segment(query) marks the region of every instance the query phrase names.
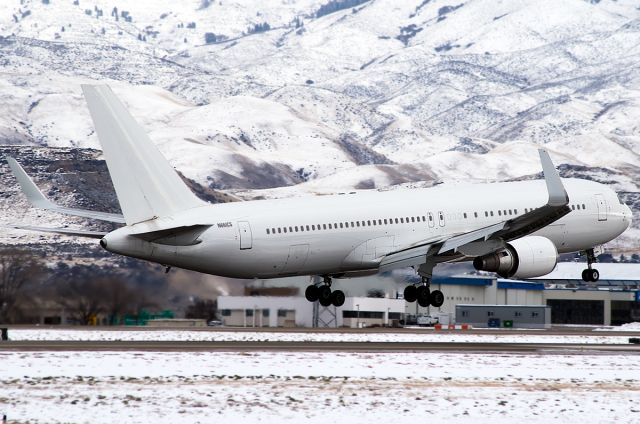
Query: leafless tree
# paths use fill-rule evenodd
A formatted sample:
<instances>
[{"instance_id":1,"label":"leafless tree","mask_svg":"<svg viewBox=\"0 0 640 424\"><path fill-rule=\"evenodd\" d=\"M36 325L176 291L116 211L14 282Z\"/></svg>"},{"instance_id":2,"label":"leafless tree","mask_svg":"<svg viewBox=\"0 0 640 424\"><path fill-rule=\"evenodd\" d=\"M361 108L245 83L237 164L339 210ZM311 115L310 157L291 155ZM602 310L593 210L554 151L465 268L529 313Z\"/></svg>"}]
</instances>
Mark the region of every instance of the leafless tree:
<instances>
[{"instance_id":1,"label":"leafless tree","mask_svg":"<svg viewBox=\"0 0 640 424\"><path fill-rule=\"evenodd\" d=\"M217 315L217 301L208 299L207 300L201 299L197 299L195 302L188 306L185 317L191 319L205 319L208 321L216 319Z\"/></svg>"},{"instance_id":2,"label":"leafless tree","mask_svg":"<svg viewBox=\"0 0 640 424\"><path fill-rule=\"evenodd\" d=\"M58 302L69 314L72 319L82 325L88 325L91 321L93 317L105 311L106 307L104 284L100 279L86 279L72 279L58 284L59 296Z\"/></svg>"},{"instance_id":3,"label":"leafless tree","mask_svg":"<svg viewBox=\"0 0 640 424\"><path fill-rule=\"evenodd\" d=\"M0 249L0 323L13 323L17 314L17 302L23 289L28 282L38 279L42 276L44 268L38 259L30 251L12 248Z\"/></svg>"}]
</instances>

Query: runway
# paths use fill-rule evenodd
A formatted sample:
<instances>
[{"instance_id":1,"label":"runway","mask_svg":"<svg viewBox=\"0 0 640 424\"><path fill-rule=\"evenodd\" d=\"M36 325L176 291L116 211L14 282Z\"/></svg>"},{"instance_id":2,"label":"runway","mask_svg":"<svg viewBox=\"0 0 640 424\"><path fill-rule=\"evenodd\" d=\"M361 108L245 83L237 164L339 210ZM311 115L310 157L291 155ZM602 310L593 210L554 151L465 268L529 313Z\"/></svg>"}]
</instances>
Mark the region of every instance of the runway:
<instances>
[{"instance_id":1,"label":"runway","mask_svg":"<svg viewBox=\"0 0 640 424\"><path fill-rule=\"evenodd\" d=\"M611 354L640 354L640 345L636 344L552 343L510 343L496 342L492 343L458 342L322 342L314 341L294 342L272 341L103 341L28 341L8 341L0 342L0 351L52 351L56 352L73 351L88 351L115 352L130 351L153 352L446 352L453 353L457 352L474 353L500 352L557 354L576 353L595 353L599 352Z\"/></svg>"}]
</instances>

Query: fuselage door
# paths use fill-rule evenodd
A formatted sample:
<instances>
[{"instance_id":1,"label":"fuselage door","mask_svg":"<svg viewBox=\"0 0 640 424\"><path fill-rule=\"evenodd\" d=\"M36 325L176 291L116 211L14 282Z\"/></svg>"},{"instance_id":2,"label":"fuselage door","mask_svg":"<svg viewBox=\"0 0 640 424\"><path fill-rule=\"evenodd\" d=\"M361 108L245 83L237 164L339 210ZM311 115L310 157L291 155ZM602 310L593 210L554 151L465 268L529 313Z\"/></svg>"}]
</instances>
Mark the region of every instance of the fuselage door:
<instances>
[{"instance_id":1,"label":"fuselage door","mask_svg":"<svg viewBox=\"0 0 640 424\"><path fill-rule=\"evenodd\" d=\"M438 213L439 225L442 227L446 226L445 225L445 216L443 211L439 211Z\"/></svg>"},{"instance_id":2,"label":"fuselage door","mask_svg":"<svg viewBox=\"0 0 640 424\"><path fill-rule=\"evenodd\" d=\"M435 226L435 223L433 215L430 211L428 214L428 225L431 229L432 228Z\"/></svg>"},{"instance_id":3,"label":"fuselage door","mask_svg":"<svg viewBox=\"0 0 640 424\"><path fill-rule=\"evenodd\" d=\"M240 249L243 250L252 248L252 234L250 225L248 221L239 221L238 224L240 239Z\"/></svg>"},{"instance_id":4,"label":"fuselage door","mask_svg":"<svg viewBox=\"0 0 640 424\"><path fill-rule=\"evenodd\" d=\"M603 195L601 194L595 194L598 211L598 220L601 221L606 221L607 219L607 204L605 199Z\"/></svg>"}]
</instances>

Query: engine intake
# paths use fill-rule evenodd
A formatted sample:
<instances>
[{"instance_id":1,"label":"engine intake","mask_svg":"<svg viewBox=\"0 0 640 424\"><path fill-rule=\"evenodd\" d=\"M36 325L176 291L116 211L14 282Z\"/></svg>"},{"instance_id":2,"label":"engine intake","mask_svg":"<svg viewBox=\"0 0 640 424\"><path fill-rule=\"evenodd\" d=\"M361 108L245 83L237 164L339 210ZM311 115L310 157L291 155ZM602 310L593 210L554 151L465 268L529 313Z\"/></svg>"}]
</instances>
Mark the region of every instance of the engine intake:
<instances>
[{"instance_id":1,"label":"engine intake","mask_svg":"<svg viewBox=\"0 0 640 424\"><path fill-rule=\"evenodd\" d=\"M473 262L474 267L478 270L493 272L504 278L527 278L536 277L548 274L555 268L558 258L557 250L552 241L544 237L536 236L527 236L513 241L507 244L506 248L490 254L475 258Z\"/></svg>"}]
</instances>

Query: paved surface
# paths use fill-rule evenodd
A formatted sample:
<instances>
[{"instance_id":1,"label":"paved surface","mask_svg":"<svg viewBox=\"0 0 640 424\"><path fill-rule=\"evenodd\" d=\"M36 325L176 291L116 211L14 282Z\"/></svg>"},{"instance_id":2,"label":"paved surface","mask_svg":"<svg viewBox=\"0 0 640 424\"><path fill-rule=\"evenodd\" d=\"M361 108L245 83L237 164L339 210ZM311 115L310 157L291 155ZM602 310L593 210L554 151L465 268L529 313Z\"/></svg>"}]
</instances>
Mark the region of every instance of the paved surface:
<instances>
[{"instance_id":1,"label":"paved surface","mask_svg":"<svg viewBox=\"0 0 640 424\"><path fill-rule=\"evenodd\" d=\"M420 342L265 342L241 341L237 342L185 341L5 341L0 343L0 351L169 351L173 352L178 351L193 352L191 351L231 352L254 351L252 352L287 351L383 352L423 352L427 351L446 352L484 353L489 352L552 353L562 354L583 352L592 354L598 352L633 354L640 354L640 345L600 344L518 343Z\"/></svg>"}]
</instances>

